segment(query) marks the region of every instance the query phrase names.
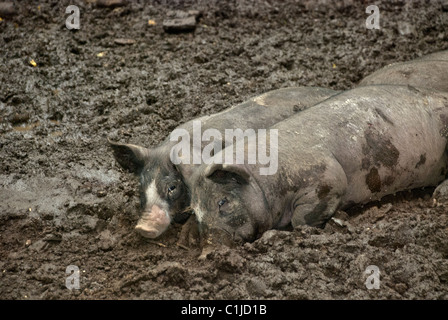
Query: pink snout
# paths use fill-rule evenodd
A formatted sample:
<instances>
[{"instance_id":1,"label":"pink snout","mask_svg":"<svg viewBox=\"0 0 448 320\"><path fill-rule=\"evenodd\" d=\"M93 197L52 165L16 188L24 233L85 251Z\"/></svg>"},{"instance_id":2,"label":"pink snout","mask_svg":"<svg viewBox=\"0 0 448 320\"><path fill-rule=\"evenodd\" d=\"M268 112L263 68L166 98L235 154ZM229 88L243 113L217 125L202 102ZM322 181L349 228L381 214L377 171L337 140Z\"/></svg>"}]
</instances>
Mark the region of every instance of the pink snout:
<instances>
[{"instance_id":1,"label":"pink snout","mask_svg":"<svg viewBox=\"0 0 448 320\"><path fill-rule=\"evenodd\" d=\"M145 211L135 227L135 230L140 233L143 237L150 238L155 238L162 234L166 230L170 224L170 219L168 214L162 209L158 205L153 205L150 211Z\"/></svg>"}]
</instances>

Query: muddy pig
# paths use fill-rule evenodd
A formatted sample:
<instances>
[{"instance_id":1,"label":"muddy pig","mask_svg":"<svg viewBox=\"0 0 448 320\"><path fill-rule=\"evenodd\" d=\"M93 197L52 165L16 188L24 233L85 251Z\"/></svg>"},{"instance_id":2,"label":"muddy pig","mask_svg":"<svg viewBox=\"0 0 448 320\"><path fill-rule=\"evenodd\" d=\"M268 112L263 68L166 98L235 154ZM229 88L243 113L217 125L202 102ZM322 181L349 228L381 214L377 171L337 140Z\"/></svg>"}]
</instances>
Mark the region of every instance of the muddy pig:
<instances>
[{"instance_id":1,"label":"muddy pig","mask_svg":"<svg viewBox=\"0 0 448 320\"><path fill-rule=\"evenodd\" d=\"M191 206L194 210L206 243L224 243L229 244L255 240L269 229L279 229L301 225L323 227L338 208L343 209L355 204L363 204L403 190L435 185L444 180L447 167L446 145L448 133L448 93L408 86L375 85L355 88L336 95L306 110L272 126L266 140L271 154L277 152L278 170L270 175L261 175L260 170L264 165L260 163L249 165L246 160L243 164L230 163L202 165L186 183L191 191ZM221 151L235 154L237 149L232 147ZM251 146L247 141L244 147L248 155Z\"/></svg>"},{"instance_id":2,"label":"muddy pig","mask_svg":"<svg viewBox=\"0 0 448 320\"><path fill-rule=\"evenodd\" d=\"M140 194L141 216L135 228L144 237L153 238L157 237L164 232L173 220L177 222L184 222L189 215L185 212L188 207L190 198L188 190L184 184L185 175L190 175L196 166L179 164L174 165L170 158L170 154L177 141L171 141L169 137L156 148L147 148L131 144L126 144L109 141L114 153L116 161L125 169L137 175L140 180ZM337 93L337 92L329 89L310 87L293 87L274 90L253 98L243 103L213 115L203 117L188 122L175 129L182 129L192 134L194 121L200 120L202 129L213 128L222 132L226 129L240 128L244 129L249 128L256 129L262 127L267 127L315 104Z\"/></svg>"},{"instance_id":3,"label":"muddy pig","mask_svg":"<svg viewBox=\"0 0 448 320\"><path fill-rule=\"evenodd\" d=\"M433 60L448 61L448 50L444 50L446 51L440 51L425 55L415 60Z\"/></svg>"},{"instance_id":4,"label":"muddy pig","mask_svg":"<svg viewBox=\"0 0 448 320\"><path fill-rule=\"evenodd\" d=\"M407 62L395 63L384 67L373 73L362 80L359 84L361 86L365 85L380 84L407 85L443 91L448 91L448 50L440 52L421 57L421 58Z\"/></svg>"}]
</instances>

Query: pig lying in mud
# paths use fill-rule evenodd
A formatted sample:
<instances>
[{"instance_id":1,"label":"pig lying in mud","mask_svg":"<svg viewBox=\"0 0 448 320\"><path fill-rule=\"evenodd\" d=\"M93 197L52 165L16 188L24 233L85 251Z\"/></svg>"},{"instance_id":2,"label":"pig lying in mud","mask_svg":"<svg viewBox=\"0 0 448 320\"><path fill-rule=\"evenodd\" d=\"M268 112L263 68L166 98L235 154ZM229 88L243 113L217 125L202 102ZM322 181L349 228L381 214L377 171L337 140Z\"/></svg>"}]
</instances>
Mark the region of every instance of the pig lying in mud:
<instances>
[{"instance_id":1,"label":"pig lying in mud","mask_svg":"<svg viewBox=\"0 0 448 320\"><path fill-rule=\"evenodd\" d=\"M192 173L197 165L185 164L181 163L174 165L171 160L170 155L174 146L179 142L167 138L160 146L150 149L131 144L125 144L109 141L114 153L116 161L125 169L139 176L140 186L141 216L135 228L142 236L149 238L156 238L165 231L172 221L183 222L189 215L185 212L189 205L189 193L185 186L184 182ZM294 87L270 91L231 108L210 116L205 116L188 122L175 129L192 134L194 129L193 124L199 121L202 129L212 128L222 132L226 129L243 129L250 128L254 130L267 127L317 103L324 100L338 92L329 89L308 87Z\"/></svg>"},{"instance_id":2,"label":"pig lying in mud","mask_svg":"<svg viewBox=\"0 0 448 320\"><path fill-rule=\"evenodd\" d=\"M359 83L360 86L376 84L388 84L411 85L411 86L444 91L448 91L448 51L442 51L408 62L404 62L388 65L366 77Z\"/></svg>"},{"instance_id":3,"label":"pig lying in mud","mask_svg":"<svg viewBox=\"0 0 448 320\"><path fill-rule=\"evenodd\" d=\"M274 125L270 129L278 130L278 143L270 152L278 152L278 171L271 175L259 175L261 164L236 164L232 163L201 165L187 181L187 185L191 192L191 205L197 217L203 238L209 243L224 243L228 244L255 240L269 229L280 229L289 226L307 225L321 227L329 220L337 209L343 209L355 204L361 204L380 199L384 196L403 190L436 185L444 180L447 167L446 145L448 134L448 93L408 86L376 85L355 88L336 95L304 111ZM233 146L221 151L235 153ZM246 143L246 152L252 147Z\"/></svg>"},{"instance_id":4,"label":"pig lying in mud","mask_svg":"<svg viewBox=\"0 0 448 320\"><path fill-rule=\"evenodd\" d=\"M415 60L435 60L444 61L448 61L448 50L444 50L446 51L440 51L425 55Z\"/></svg>"}]
</instances>

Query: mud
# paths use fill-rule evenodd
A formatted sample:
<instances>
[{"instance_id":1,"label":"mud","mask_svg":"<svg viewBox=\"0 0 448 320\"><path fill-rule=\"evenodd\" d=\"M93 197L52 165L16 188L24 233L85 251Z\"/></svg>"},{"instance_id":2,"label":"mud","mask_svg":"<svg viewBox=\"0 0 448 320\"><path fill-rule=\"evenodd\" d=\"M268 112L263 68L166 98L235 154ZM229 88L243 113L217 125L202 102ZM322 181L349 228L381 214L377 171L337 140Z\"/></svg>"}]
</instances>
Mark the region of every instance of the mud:
<instances>
[{"instance_id":1,"label":"mud","mask_svg":"<svg viewBox=\"0 0 448 320\"><path fill-rule=\"evenodd\" d=\"M404 193L365 207L341 212L323 229L303 227L290 231L268 231L257 241L233 248L219 247L199 262L200 248L193 246L189 251L175 246L182 228L176 224L159 239L147 241L132 230L138 218L139 197L137 179L121 170L114 160L106 138L148 146L159 144L177 125L200 115L214 113L270 90L291 86L318 86L341 90L353 87L365 76L390 63L410 60L448 47L448 3L444 1L375 1L381 11L380 30L367 30L365 26L367 4L355 0L334 1L150 1L145 5L135 1L102 1L99 7L95 1L18 1L15 7L0 5L0 226L0 299L448 299L448 198L432 199L432 188ZM182 32L164 32L163 21L173 16L172 10L200 11L195 27ZM75 3L81 11L81 30L67 30L65 7ZM66 287L66 267L76 265L80 271L80 288L71 290ZM373 264L379 268L379 289L367 289L365 269Z\"/></svg>"}]
</instances>

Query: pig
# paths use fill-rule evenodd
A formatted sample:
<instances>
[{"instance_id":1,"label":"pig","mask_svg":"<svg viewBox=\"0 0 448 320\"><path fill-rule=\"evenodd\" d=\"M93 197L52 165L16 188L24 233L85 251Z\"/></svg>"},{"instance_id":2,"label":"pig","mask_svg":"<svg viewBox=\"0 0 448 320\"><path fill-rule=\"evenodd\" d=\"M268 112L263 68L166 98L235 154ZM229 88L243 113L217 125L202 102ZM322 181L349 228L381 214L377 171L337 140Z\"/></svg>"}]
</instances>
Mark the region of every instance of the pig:
<instances>
[{"instance_id":1,"label":"pig","mask_svg":"<svg viewBox=\"0 0 448 320\"><path fill-rule=\"evenodd\" d=\"M421 57L421 58L407 62L396 63L388 65L382 68L361 80L359 86L378 84L409 85L416 87L420 87L444 91L448 91L448 51L441 51Z\"/></svg>"},{"instance_id":2,"label":"pig","mask_svg":"<svg viewBox=\"0 0 448 320\"><path fill-rule=\"evenodd\" d=\"M171 157L172 148L178 143L167 138L160 145L154 148L147 148L132 144L127 144L109 141L116 161L126 170L138 176L140 181L140 198L141 216L135 228L142 236L149 238L155 238L161 235L168 227L172 221L182 223L188 219L189 215L188 207L190 202L189 191L186 187L184 182L194 171L197 165L183 164L174 164ZM314 87L290 87L271 91L261 95L254 97L243 103L213 115L201 117L176 127L190 133L193 131L193 122L199 120L204 129L213 128L222 132L226 129L239 128L249 128L256 129L269 126L332 96L339 92L329 89Z\"/></svg>"},{"instance_id":3,"label":"pig","mask_svg":"<svg viewBox=\"0 0 448 320\"><path fill-rule=\"evenodd\" d=\"M440 51L425 55L415 60L435 60L444 61L448 61L448 50L443 50L445 51Z\"/></svg>"},{"instance_id":4,"label":"pig","mask_svg":"<svg viewBox=\"0 0 448 320\"><path fill-rule=\"evenodd\" d=\"M191 205L197 218L204 245L223 244L231 245L254 241L269 229L289 229L302 225L323 227L338 209L345 209L356 204L364 204L403 190L436 185L445 179L447 168L446 144L448 135L448 92L396 85L372 85L351 89L336 95L304 111L275 124L270 128L277 130L278 171L271 175L261 175L259 169L262 164L213 163L201 165L186 183L191 193ZM234 148L229 147L220 151L234 153ZM268 136L268 143L277 142ZM246 150L250 147L247 141Z\"/></svg>"}]
</instances>

